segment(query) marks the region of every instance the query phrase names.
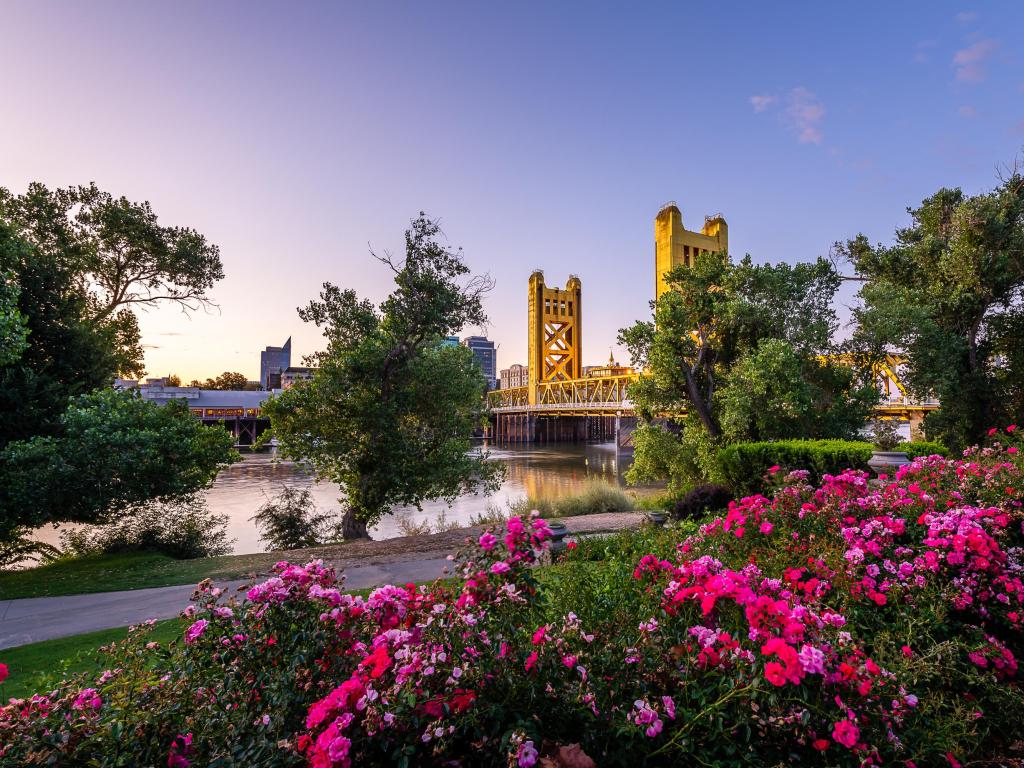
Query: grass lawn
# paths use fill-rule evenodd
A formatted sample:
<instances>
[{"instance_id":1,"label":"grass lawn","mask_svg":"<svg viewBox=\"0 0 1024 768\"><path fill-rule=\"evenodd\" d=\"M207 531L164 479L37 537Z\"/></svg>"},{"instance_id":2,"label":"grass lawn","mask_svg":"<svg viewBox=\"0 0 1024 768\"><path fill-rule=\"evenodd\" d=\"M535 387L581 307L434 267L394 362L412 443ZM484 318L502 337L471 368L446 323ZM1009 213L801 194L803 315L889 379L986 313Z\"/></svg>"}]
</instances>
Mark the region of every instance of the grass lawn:
<instances>
[{"instance_id":1,"label":"grass lawn","mask_svg":"<svg viewBox=\"0 0 1024 768\"><path fill-rule=\"evenodd\" d=\"M197 583L207 577L220 579L243 578L253 572L265 572L273 562L273 558L266 555L243 555L177 560L160 554L148 553L128 553L113 555L103 555L74 559L23 570L0 572L0 600L33 597L55 596Z\"/></svg>"},{"instance_id":2,"label":"grass lawn","mask_svg":"<svg viewBox=\"0 0 1024 768\"><path fill-rule=\"evenodd\" d=\"M9 678L0 685L0 701L5 702L12 697L21 698L47 689L48 683L69 674L95 671L97 677L106 667L104 656L99 651L100 647L125 638L127 633L127 626L40 642L0 651L0 661L9 667ZM152 631L151 639L160 642L167 642L182 636L183 626L181 619L175 618L157 622Z\"/></svg>"}]
</instances>

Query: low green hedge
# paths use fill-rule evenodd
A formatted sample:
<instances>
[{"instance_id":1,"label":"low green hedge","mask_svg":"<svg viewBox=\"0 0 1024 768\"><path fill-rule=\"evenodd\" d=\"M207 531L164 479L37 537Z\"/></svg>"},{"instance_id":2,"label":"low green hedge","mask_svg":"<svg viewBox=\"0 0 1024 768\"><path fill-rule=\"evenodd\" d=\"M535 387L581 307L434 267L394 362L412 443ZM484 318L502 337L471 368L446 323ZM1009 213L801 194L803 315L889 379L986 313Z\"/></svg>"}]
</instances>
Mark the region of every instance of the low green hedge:
<instances>
[{"instance_id":1,"label":"low green hedge","mask_svg":"<svg viewBox=\"0 0 1024 768\"><path fill-rule=\"evenodd\" d=\"M803 468L811 472L811 482L819 482L823 474L837 474L847 469L869 470L867 463L874 451L871 443L860 441L828 440L788 440L790 441L738 443L722 448L716 457L723 480L737 496L760 492L763 488L763 478L771 467L777 466L784 472ZM949 454L945 446L934 442L918 441L901 443L894 449L907 453L909 457L937 454L945 456Z\"/></svg>"},{"instance_id":2,"label":"low green hedge","mask_svg":"<svg viewBox=\"0 0 1024 768\"><path fill-rule=\"evenodd\" d=\"M895 450L904 452L912 459L919 456L940 455L946 457L950 454L949 449L942 444L937 442L927 441L912 441L899 443Z\"/></svg>"}]
</instances>

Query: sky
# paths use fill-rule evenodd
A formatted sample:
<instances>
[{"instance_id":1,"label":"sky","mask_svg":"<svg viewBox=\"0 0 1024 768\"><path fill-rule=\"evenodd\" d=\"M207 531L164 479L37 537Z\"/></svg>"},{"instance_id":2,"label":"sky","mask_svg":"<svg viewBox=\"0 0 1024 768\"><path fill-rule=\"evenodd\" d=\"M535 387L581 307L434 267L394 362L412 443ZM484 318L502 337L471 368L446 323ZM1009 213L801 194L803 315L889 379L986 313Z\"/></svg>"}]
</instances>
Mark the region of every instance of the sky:
<instances>
[{"instance_id":1,"label":"sky","mask_svg":"<svg viewBox=\"0 0 1024 768\"><path fill-rule=\"evenodd\" d=\"M248 2L88 3L0 0L5 76L0 111L0 185L20 193L33 180L55 187L93 182L112 194L150 201L163 224L194 227L220 248L226 275L211 292L218 308L188 316L171 306L140 314L148 374L203 378L230 370L258 379L260 349L293 338L293 364L322 345L320 333L296 314L329 281L380 302L392 289L388 270L370 257L369 248L401 254L405 227L421 210L439 220L448 244L461 248L473 272L490 274L496 286L485 302L490 321L482 331L498 344L498 367L526 361L527 281L532 269L543 268L548 285L563 285L571 273L582 279L584 365L627 356L615 343L618 329L648 315L654 288L653 219L663 202L677 200L686 228L699 229L705 214L724 213L734 257L748 253L758 262L801 261L828 254L831 244L862 232L874 241L889 242L911 207L943 186L984 192L1024 149L1024 54L1017 43L1024 15L1020 2L704 3Z\"/></svg>"}]
</instances>

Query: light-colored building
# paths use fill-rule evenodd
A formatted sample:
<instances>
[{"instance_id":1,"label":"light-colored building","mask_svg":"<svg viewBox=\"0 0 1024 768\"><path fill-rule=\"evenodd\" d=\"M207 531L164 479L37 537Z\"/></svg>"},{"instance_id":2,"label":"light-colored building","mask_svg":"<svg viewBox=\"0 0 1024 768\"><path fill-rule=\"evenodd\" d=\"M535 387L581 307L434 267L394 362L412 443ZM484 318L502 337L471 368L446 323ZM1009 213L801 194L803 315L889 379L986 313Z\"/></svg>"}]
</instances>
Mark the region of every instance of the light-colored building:
<instances>
[{"instance_id":1,"label":"light-colored building","mask_svg":"<svg viewBox=\"0 0 1024 768\"><path fill-rule=\"evenodd\" d=\"M281 389L288 389L298 382L311 380L316 369L305 367L296 367L292 366L281 372Z\"/></svg>"},{"instance_id":2,"label":"light-colored building","mask_svg":"<svg viewBox=\"0 0 1024 768\"><path fill-rule=\"evenodd\" d=\"M504 389L527 386L529 382L529 367L521 364L513 364L508 368L500 370L499 388Z\"/></svg>"}]
</instances>

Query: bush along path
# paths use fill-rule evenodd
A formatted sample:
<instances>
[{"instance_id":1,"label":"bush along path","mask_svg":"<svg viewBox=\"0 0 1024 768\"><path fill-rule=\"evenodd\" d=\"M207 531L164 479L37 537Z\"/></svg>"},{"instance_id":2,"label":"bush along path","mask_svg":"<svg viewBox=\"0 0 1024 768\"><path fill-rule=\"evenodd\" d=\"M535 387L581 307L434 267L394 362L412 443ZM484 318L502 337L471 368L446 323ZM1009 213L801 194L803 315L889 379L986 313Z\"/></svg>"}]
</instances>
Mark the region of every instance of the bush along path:
<instances>
[{"instance_id":1,"label":"bush along path","mask_svg":"<svg viewBox=\"0 0 1024 768\"><path fill-rule=\"evenodd\" d=\"M632 564L574 562L571 550L557 580L540 579L533 565L550 532L544 520L512 518L500 530L483 533L456 561L458 580L425 586L382 586L364 598L347 594L335 571L321 563L276 566L274 577L251 588L243 604L201 584L182 641L167 648L139 633L111 655L110 669L97 678L73 678L46 694L13 702L0 711L0 760L12 765L307 765L323 768L358 766L648 766L690 765L953 766L992 759L1006 764L1020 741L1024 703L1018 668L1024 624L1022 473L1017 448L993 445L951 461L938 456L917 459L880 488L869 484L865 473L850 470L811 486L802 470L785 474L768 494L745 497L678 544L671 559L648 554Z\"/></svg>"}]
</instances>

